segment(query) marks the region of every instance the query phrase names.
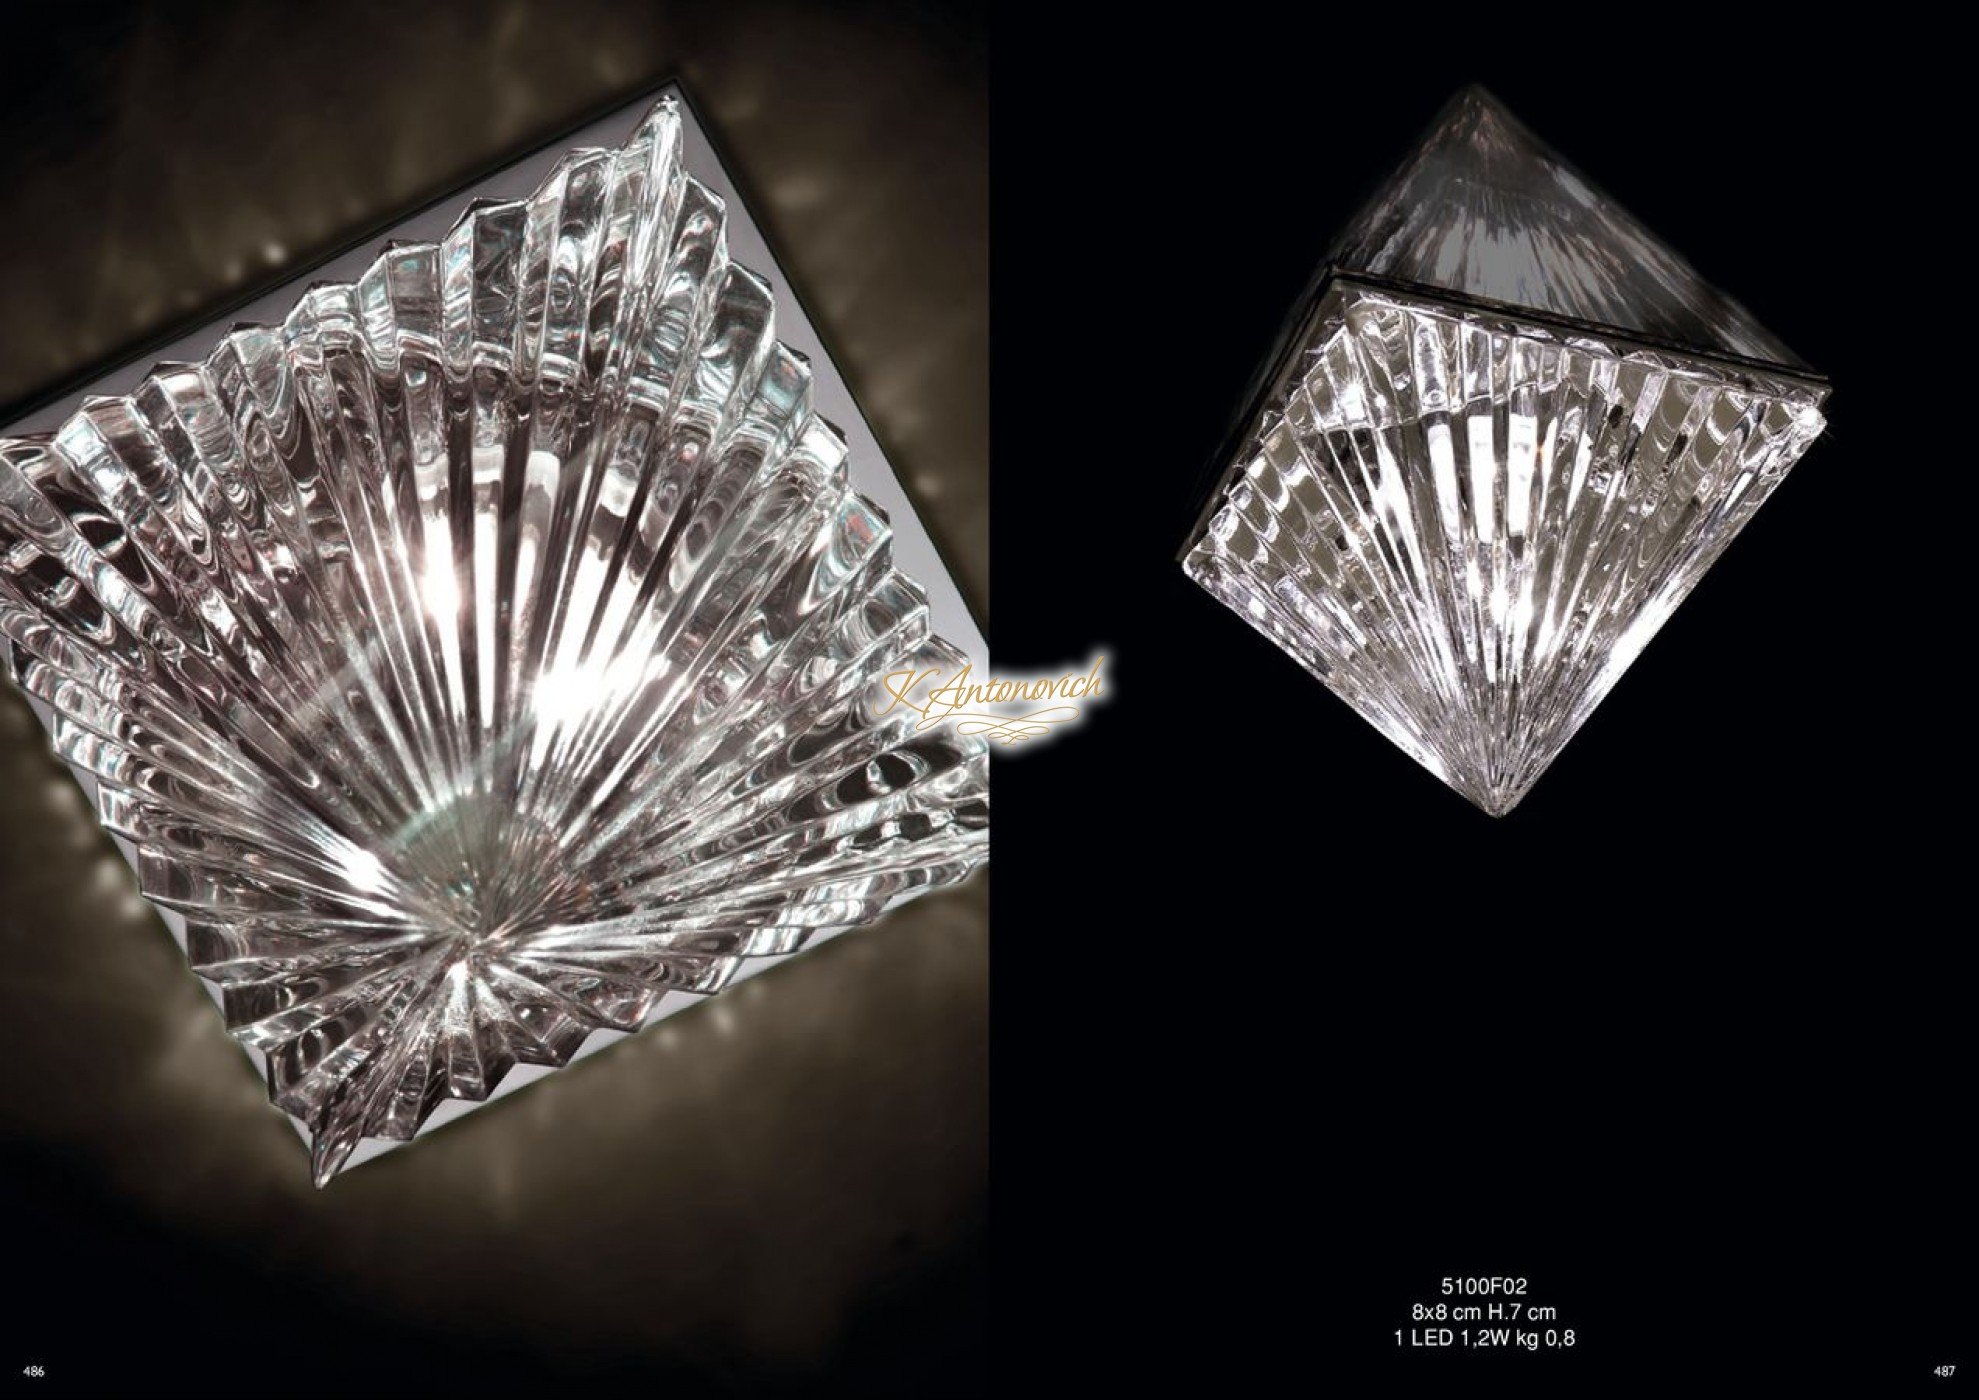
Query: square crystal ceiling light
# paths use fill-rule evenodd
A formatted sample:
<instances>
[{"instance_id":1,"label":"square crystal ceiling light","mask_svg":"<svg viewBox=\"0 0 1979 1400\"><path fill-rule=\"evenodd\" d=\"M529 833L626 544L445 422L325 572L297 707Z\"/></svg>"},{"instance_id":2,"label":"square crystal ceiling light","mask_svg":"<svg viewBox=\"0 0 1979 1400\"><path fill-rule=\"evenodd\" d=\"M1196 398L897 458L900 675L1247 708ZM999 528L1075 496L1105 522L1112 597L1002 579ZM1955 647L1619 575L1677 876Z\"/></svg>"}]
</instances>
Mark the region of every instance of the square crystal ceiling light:
<instances>
[{"instance_id":1,"label":"square crystal ceiling light","mask_svg":"<svg viewBox=\"0 0 1979 1400\"><path fill-rule=\"evenodd\" d=\"M1265 372L1230 461L1181 557L1187 574L1291 655L1397 745L1485 811L1501 815L1517 804L1670 614L1821 431L1825 383L1738 306L1535 138L1488 94L1474 87L1453 98L1415 152L1344 234Z\"/></svg>"},{"instance_id":2,"label":"square crystal ceiling light","mask_svg":"<svg viewBox=\"0 0 1979 1400\"><path fill-rule=\"evenodd\" d=\"M9 427L0 445L0 627L10 667L282 1108L309 1140L318 1184L338 1171L918 893L960 880L986 858L987 768L983 741L878 712L885 672L985 662L983 640L857 408L687 106L668 90L501 171L326 264L169 348L161 365L125 368Z\"/></svg>"}]
</instances>

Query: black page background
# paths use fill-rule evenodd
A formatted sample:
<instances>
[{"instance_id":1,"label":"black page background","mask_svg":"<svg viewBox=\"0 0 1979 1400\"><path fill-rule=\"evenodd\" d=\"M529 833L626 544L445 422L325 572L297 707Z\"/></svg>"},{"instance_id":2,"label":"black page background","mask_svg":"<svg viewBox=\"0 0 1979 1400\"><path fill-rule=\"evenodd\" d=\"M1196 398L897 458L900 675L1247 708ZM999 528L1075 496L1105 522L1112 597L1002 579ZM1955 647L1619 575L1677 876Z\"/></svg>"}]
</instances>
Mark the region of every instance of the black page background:
<instances>
[{"instance_id":1,"label":"black page background","mask_svg":"<svg viewBox=\"0 0 1979 1400\"><path fill-rule=\"evenodd\" d=\"M1972 1367L1969 903L1969 701L1958 679L1968 637L1970 451L1956 425L1960 345L1973 297L1936 271L1961 235L1935 191L1970 139L1928 42L1854 30L1827 65L1733 21L1599 15L1564 29L1504 12L1352 29L1335 10L1302 22L1223 6L1107 30L999 18L994 65L994 634L999 670L1048 669L1105 646L1118 699L1072 738L998 765L993 1188L996 1353L1008 1385L1051 1366L1080 1393L1180 1380L1220 1393L1615 1393L1695 1385L1757 1393L1908 1393L1941 1361ZM1475 78L1833 380L1829 430L1513 816L1494 823L1443 788L1182 575L1173 558L1196 509L1192 491L1274 333L1332 236L1453 90ZM1522 1275L1581 1340L1572 1352L1491 1355L1397 1351L1408 1308L1451 1274Z\"/></svg>"}]
</instances>

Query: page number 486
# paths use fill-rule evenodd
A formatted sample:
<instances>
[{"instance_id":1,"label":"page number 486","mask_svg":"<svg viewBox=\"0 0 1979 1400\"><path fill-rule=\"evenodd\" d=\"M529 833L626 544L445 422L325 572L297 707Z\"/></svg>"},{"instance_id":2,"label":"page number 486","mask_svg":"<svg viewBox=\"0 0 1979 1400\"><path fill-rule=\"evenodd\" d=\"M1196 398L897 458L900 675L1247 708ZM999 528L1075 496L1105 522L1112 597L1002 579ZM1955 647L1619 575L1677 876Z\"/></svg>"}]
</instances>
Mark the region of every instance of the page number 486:
<instances>
[{"instance_id":1,"label":"page number 486","mask_svg":"<svg viewBox=\"0 0 1979 1400\"><path fill-rule=\"evenodd\" d=\"M40 1364L29 1364L23 1367L22 1375L29 1378L44 1378L46 1369Z\"/></svg>"}]
</instances>

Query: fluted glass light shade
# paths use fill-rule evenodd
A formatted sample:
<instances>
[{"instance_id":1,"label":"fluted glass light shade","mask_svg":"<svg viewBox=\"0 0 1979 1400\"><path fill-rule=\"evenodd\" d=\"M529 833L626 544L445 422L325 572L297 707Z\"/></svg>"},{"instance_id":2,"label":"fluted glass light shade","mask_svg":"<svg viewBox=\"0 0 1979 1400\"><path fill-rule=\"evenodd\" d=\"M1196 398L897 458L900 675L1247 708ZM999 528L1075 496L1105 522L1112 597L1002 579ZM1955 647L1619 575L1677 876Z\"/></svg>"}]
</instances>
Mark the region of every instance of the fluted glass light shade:
<instances>
[{"instance_id":1,"label":"fluted glass light shade","mask_svg":"<svg viewBox=\"0 0 1979 1400\"><path fill-rule=\"evenodd\" d=\"M1182 555L1188 575L1297 660L1392 741L1485 811L1501 815L1519 802L1665 620L1821 431L1825 384L1742 309L1552 153L1481 89L1454 98L1415 151L1341 238L1260 384L1235 451Z\"/></svg>"},{"instance_id":2,"label":"fluted glass light shade","mask_svg":"<svg viewBox=\"0 0 1979 1400\"><path fill-rule=\"evenodd\" d=\"M682 1000L971 871L986 855L987 777L982 741L880 712L886 672L958 665L980 637L936 635L928 590L902 570L902 546L934 563L917 523L897 531L854 479L892 483L882 459L849 472L847 440L819 409L829 373L780 339L776 289L731 254L736 211L696 173L715 170L690 117L668 96L614 149L571 149L523 196L454 205L442 237L365 250L348 278L310 286L277 323L215 333L193 362L161 364L126 394L86 399L47 431L0 440L0 621L10 665L186 947L236 1037L264 1064L272 1100L307 1130L319 1184L372 1143L409 1139L444 1105L482 1101L506 1082L564 1064L599 1031L632 1031Z\"/></svg>"}]
</instances>

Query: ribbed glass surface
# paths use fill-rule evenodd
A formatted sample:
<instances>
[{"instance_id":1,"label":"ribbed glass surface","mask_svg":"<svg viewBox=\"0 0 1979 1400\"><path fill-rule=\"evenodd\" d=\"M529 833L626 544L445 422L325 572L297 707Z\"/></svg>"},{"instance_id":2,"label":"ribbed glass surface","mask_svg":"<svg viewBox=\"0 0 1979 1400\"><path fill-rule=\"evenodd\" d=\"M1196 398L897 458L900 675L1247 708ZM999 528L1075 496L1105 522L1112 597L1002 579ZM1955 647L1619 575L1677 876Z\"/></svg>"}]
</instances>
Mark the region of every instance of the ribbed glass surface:
<instances>
[{"instance_id":1,"label":"ribbed glass surface","mask_svg":"<svg viewBox=\"0 0 1979 1400\"><path fill-rule=\"evenodd\" d=\"M1299 661L1398 745L1486 811L1500 815L1515 805L1823 426L1810 389L1724 377L1661 355L1622 352L1587 338L1566 339L1395 296L1348 292L1338 317L1306 355L1184 566L1192 577Z\"/></svg>"},{"instance_id":2,"label":"ribbed glass surface","mask_svg":"<svg viewBox=\"0 0 1979 1400\"><path fill-rule=\"evenodd\" d=\"M1519 802L1672 612L1823 429L1825 386L1769 331L1535 137L1483 89L1461 91L1334 246L1326 276L1301 306L1240 445L1183 556L1188 575L1283 648L1384 734L1485 811L1503 815Z\"/></svg>"},{"instance_id":3,"label":"ribbed glass surface","mask_svg":"<svg viewBox=\"0 0 1979 1400\"><path fill-rule=\"evenodd\" d=\"M516 1064L563 1065L595 1029L636 1030L667 990L717 991L745 957L792 952L815 932L871 920L892 900L960 879L986 857L987 775L982 741L877 714L885 673L962 664L930 630L923 592L893 567L887 520L847 485L844 442L811 409L809 367L777 341L767 284L727 259L722 203L684 170L679 113L663 101L618 151L574 151L530 199L474 208L440 244L390 247L355 284L314 287L281 326L235 330L201 364L160 366L130 397L92 400L52 436L0 442L0 622L15 679L52 709L56 750L96 778L102 823L134 845L145 894L183 916L192 964L219 988L233 1034L265 1055L273 1101L308 1126L320 1183L366 1138L408 1139L445 1098L484 1099Z\"/></svg>"}]
</instances>

